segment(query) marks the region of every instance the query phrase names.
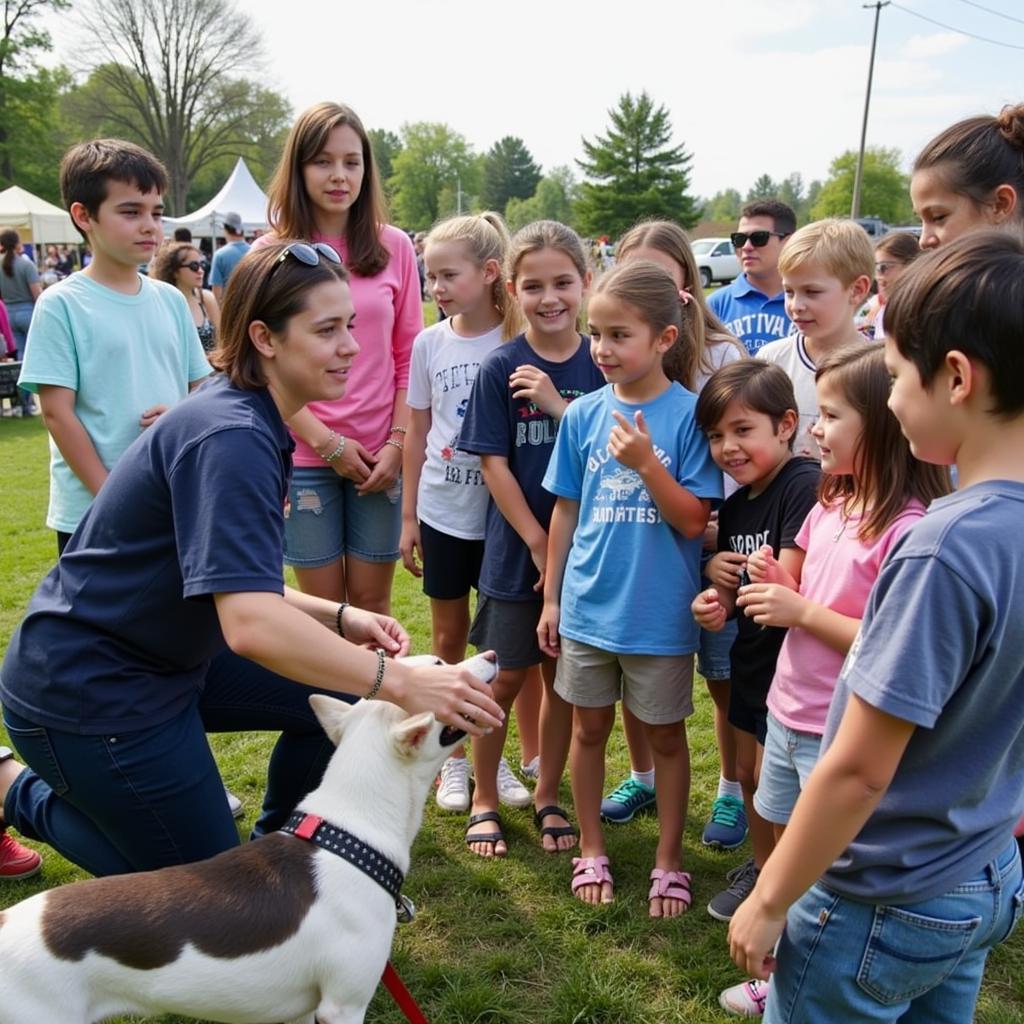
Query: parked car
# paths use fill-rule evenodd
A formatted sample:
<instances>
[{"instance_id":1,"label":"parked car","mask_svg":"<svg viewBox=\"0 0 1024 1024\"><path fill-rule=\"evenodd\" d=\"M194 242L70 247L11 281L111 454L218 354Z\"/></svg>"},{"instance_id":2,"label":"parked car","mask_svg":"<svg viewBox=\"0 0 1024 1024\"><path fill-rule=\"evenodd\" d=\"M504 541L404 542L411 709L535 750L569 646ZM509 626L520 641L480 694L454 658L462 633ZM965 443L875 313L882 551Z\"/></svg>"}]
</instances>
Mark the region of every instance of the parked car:
<instances>
[{"instance_id":1,"label":"parked car","mask_svg":"<svg viewBox=\"0 0 1024 1024\"><path fill-rule=\"evenodd\" d=\"M713 282L727 283L737 277L742 272L730 238L705 238L695 240L691 244L699 271L701 283L704 288L710 287Z\"/></svg>"}]
</instances>

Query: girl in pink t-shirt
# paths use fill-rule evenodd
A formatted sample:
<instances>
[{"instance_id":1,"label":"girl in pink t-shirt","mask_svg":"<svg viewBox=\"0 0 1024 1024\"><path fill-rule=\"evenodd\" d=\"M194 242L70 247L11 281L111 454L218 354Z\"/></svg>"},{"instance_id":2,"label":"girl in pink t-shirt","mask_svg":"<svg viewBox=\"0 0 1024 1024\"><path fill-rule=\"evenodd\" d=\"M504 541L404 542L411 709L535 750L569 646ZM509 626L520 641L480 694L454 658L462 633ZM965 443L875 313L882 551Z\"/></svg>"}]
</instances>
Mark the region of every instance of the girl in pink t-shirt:
<instances>
[{"instance_id":1,"label":"girl in pink t-shirt","mask_svg":"<svg viewBox=\"0 0 1024 1024\"><path fill-rule=\"evenodd\" d=\"M286 530L286 562L294 567L299 586L306 593L387 613L401 529L400 474L409 411L405 401L413 341L423 326L420 284L413 245L404 232L386 223L387 212L369 138L356 112L342 105L325 101L303 112L291 129L269 191L269 218L273 233L255 240L255 248L286 237L327 243L339 252L348 271L356 318L353 333L361 349L350 371L345 398L334 402L313 402L288 422L296 444Z\"/></svg>"},{"instance_id":2,"label":"girl in pink t-shirt","mask_svg":"<svg viewBox=\"0 0 1024 1024\"><path fill-rule=\"evenodd\" d=\"M896 419L888 409L889 380L881 347L864 344L844 348L818 366L816 377L819 417L812 430L821 452L823 476L818 504L811 510L795 540L804 557L791 576L765 547L748 559L748 570L752 583L738 591L737 605L757 623L788 628L768 697L768 729L759 784L754 801L759 814L782 829L817 758L833 690L845 657L857 633L870 590L886 558L901 536L924 514L928 502L950 491L947 469L915 461Z\"/></svg>"}]
</instances>

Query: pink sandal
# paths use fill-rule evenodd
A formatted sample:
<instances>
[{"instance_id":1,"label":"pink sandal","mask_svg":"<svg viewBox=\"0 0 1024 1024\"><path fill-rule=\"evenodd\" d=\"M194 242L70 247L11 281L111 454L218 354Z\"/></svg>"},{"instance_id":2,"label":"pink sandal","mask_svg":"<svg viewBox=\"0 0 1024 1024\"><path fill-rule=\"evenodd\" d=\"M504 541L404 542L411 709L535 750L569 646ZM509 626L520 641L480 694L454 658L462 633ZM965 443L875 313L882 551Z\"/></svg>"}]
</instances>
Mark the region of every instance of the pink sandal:
<instances>
[{"instance_id":1,"label":"pink sandal","mask_svg":"<svg viewBox=\"0 0 1024 1024\"><path fill-rule=\"evenodd\" d=\"M692 877L690 873L683 871L668 871L658 868L654 868L649 875L652 883L648 896L649 902L655 898L680 900L684 905L683 913L689 910L692 903L692 893L691 889Z\"/></svg>"},{"instance_id":2,"label":"pink sandal","mask_svg":"<svg viewBox=\"0 0 1024 1024\"><path fill-rule=\"evenodd\" d=\"M586 885L615 885L609 869L609 858L603 855L595 857L576 857L572 858L573 874L571 882L571 891L575 895L579 889ZM602 895L601 903L610 903L611 899L605 899Z\"/></svg>"}]
</instances>

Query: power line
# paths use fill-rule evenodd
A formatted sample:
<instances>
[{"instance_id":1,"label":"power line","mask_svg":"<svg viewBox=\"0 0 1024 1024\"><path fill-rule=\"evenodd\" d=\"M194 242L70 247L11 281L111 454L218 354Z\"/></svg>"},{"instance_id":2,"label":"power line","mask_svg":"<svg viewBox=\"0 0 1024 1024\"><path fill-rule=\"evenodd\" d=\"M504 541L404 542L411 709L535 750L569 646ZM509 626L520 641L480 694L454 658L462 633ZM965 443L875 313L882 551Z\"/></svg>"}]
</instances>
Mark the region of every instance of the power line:
<instances>
[{"instance_id":1,"label":"power line","mask_svg":"<svg viewBox=\"0 0 1024 1024\"><path fill-rule=\"evenodd\" d=\"M904 6L892 0L892 6L906 13L952 32L980 41L1017 50L1024 50L1024 45L1008 43L974 34L936 20Z\"/></svg>"},{"instance_id":2,"label":"power line","mask_svg":"<svg viewBox=\"0 0 1024 1024\"><path fill-rule=\"evenodd\" d=\"M961 0L961 2L990 14L1015 22L1019 24L1024 24L1024 20L994 9L985 6L972 0Z\"/></svg>"}]
</instances>

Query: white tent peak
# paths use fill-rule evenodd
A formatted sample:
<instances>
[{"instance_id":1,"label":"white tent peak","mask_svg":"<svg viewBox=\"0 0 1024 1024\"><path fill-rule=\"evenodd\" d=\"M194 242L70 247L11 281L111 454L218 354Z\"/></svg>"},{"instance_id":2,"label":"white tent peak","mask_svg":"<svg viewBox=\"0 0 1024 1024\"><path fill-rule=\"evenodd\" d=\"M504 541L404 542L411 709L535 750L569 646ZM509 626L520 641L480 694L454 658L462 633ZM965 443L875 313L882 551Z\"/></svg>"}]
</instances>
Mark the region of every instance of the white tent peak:
<instances>
[{"instance_id":1,"label":"white tent peak","mask_svg":"<svg viewBox=\"0 0 1024 1024\"><path fill-rule=\"evenodd\" d=\"M188 226L196 237L209 237L223 234L224 214L234 212L240 215L246 233L267 229L268 197L257 184L243 158L239 157L229 177L218 193L208 202L193 213L178 218L164 217L165 225L171 229L177 226Z\"/></svg>"},{"instance_id":2,"label":"white tent peak","mask_svg":"<svg viewBox=\"0 0 1024 1024\"><path fill-rule=\"evenodd\" d=\"M60 244L81 244L82 238L76 229L67 211L15 185L0 192L0 227L12 227L19 231L23 241L28 241L37 245L49 243Z\"/></svg>"}]
</instances>

